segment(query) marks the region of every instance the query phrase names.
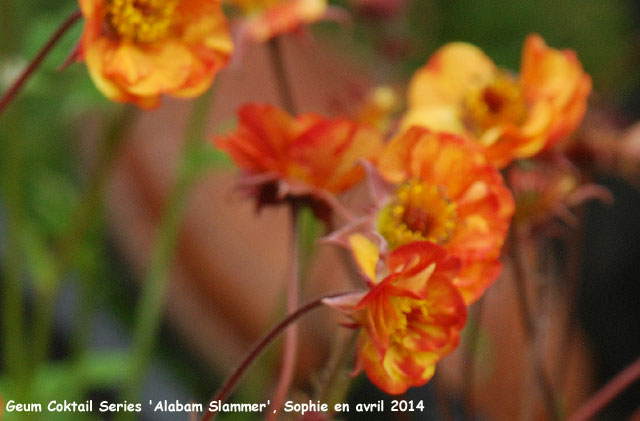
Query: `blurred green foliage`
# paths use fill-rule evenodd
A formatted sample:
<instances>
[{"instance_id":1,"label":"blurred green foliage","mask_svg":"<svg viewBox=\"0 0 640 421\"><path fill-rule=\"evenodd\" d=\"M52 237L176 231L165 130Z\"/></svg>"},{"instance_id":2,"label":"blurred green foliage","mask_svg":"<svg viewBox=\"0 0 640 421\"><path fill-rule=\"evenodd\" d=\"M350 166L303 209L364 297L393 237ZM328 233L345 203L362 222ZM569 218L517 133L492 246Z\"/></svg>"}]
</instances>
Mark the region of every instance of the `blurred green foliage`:
<instances>
[{"instance_id":1,"label":"blurred green foliage","mask_svg":"<svg viewBox=\"0 0 640 421\"><path fill-rule=\"evenodd\" d=\"M77 24L61 41L0 119L0 164L5 165L2 159L15 159L8 147L16 142L21 145L20 157L23 161L19 176L25 205L25 219L29 221L31 234L43 236L42 241L46 243L59 236L69 227L72 210L76 205L83 186L77 163L80 159L79 132L85 128L81 122L91 115L108 117L119 107L105 100L92 85L83 66L79 64L73 64L63 72L56 71L74 48L81 31L81 24ZM75 2L69 1L41 1L24 2L2 1L3 38L0 47L0 91L4 92L17 74L36 53L57 27L76 7Z\"/></svg>"},{"instance_id":2,"label":"blurred green foliage","mask_svg":"<svg viewBox=\"0 0 640 421\"><path fill-rule=\"evenodd\" d=\"M635 56L638 33L636 3L626 0L567 0L521 1L499 0L488 1L478 0L447 0L429 1L413 0L410 5L408 26L416 52L411 61L413 68L425 62L428 56L443 43L451 41L465 41L478 45L499 65L515 70L519 68L521 50L524 38L531 33L539 33L551 47L575 49L586 70L593 76L595 89L603 93L616 93L627 89L638 82L637 72L629 72L630 62Z\"/></svg>"}]
</instances>

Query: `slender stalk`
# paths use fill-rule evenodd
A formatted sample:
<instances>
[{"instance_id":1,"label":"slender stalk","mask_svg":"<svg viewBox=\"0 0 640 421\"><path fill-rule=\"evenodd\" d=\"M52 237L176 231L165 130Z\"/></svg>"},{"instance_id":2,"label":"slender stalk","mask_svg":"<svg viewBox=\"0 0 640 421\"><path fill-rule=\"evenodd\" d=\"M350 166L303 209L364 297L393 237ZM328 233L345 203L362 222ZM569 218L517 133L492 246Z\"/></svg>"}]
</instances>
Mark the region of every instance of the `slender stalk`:
<instances>
[{"instance_id":1,"label":"slender stalk","mask_svg":"<svg viewBox=\"0 0 640 421\"><path fill-rule=\"evenodd\" d=\"M517 226L513 223L509 232L509 241L510 253L514 271L516 294L525 332L525 336L530 347L534 346L536 341L537 329L526 295L526 287L529 283L528 277L523 260L523 253L521 249L520 239L517 232ZM549 413L554 420L561 420L560 408L552 385L546 373L541 360L537 357L537 353L533 353L533 359L532 364L534 365L537 382L543 394L543 399Z\"/></svg>"},{"instance_id":2,"label":"slender stalk","mask_svg":"<svg viewBox=\"0 0 640 421\"><path fill-rule=\"evenodd\" d=\"M580 284L582 258L584 239L584 215L585 211L584 206L581 206L573 212L576 217L576 228L570 232L570 236L566 243L566 253L565 272L566 286L564 290L564 294L566 306L566 319L561 333L562 337L560 349L556 363L555 376L558 385L563 388L567 381L568 363L572 357L572 342L577 332L576 326L578 301L578 295Z\"/></svg>"},{"instance_id":3,"label":"slender stalk","mask_svg":"<svg viewBox=\"0 0 640 421\"><path fill-rule=\"evenodd\" d=\"M274 72L278 91L282 104L286 111L293 115L297 114L297 110L294 99L293 94L285 66L283 52L281 36L276 36L267 42Z\"/></svg>"},{"instance_id":4,"label":"slender stalk","mask_svg":"<svg viewBox=\"0 0 640 421\"><path fill-rule=\"evenodd\" d=\"M297 349L298 335L297 326L293 325L286 331L280 377L277 385L272 404L270 408L272 410L267 418L270 421L277 417L277 413L284 401L293 380L297 355ZM291 232L290 261L287 279L287 312L291 313L298 307L299 295L299 275L300 269L299 265L300 251L298 226L300 209L293 203L291 209ZM278 91L284 107L291 114L295 114L295 105L284 61L281 37L277 36L268 41L268 45Z\"/></svg>"},{"instance_id":5,"label":"slender stalk","mask_svg":"<svg viewBox=\"0 0 640 421\"><path fill-rule=\"evenodd\" d=\"M48 54L67 31L80 19L82 15L80 11L75 11L62 23L45 44L27 67L0 100L0 116L12 100L20 91L29 78L39 66Z\"/></svg>"},{"instance_id":6,"label":"slender stalk","mask_svg":"<svg viewBox=\"0 0 640 421\"><path fill-rule=\"evenodd\" d=\"M326 377L321 389L317 392L317 400L324 402L333 397L331 394L334 388L333 387L342 371L348 362L351 355L353 355L353 350L357 342L359 336L357 331L351 333L348 339L339 345L336 353L332 356L333 358L329 361L329 365Z\"/></svg>"},{"instance_id":7,"label":"slender stalk","mask_svg":"<svg viewBox=\"0 0 640 421\"><path fill-rule=\"evenodd\" d=\"M463 351L462 368L464 374L463 395L466 401L468 410L468 414L472 419L475 415L475 402L474 397L475 375L475 364L480 335L480 328L485 299L485 295L476 302L471 311L473 315L472 319L474 323L469 326L470 330L466 339Z\"/></svg>"},{"instance_id":8,"label":"slender stalk","mask_svg":"<svg viewBox=\"0 0 640 421\"><path fill-rule=\"evenodd\" d=\"M285 334L284 350L282 360L282 366L280 376L270 409L273 410L266 419L273 420L277 417L277 412L281 407L285 399L293 380L297 355L298 330L295 324L288 328ZM299 247L299 208L293 203L290 208L291 216L290 259L287 277L287 301L286 305L287 313L292 313L299 307L299 257L300 252Z\"/></svg>"},{"instance_id":9,"label":"slender stalk","mask_svg":"<svg viewBox=\"0 0 640 421\"><path fill-rule=\"evenodd\" d=\"M637 359L611 380L602 388L597 392L570 417L568 421L582 421L594 419L598 413L610 402L630 385L640 379L640 358Z\"/></svg>"},{"instance_id":10,"label":"slender stalk","mask_svg":"<svg viewBox=\"0 0 640 421\"><path fill-rule=\"evenodd\" d=\"M126 133L139 115L140 110L136 106L130 105L116 115L104 136L103 146L98 163L92 178L89 182L87 191L82 198L74 219L76 228L68 235L67 240L59 249L62 263L68 265L80 244L100 216L99 209L103 206L105 192L114 162L117 157L126 138ZM92 317L97 297L97 281L94 276L87 276L79 286L80 290L79 308L76 317L76 323L72 337L72 350L77 358L87 349L92 327ZM64 275L65 269L63 265L60 275Z\"/></svg>"},{"instance_id":11,"label":"slender stalk","mask_svg":"<svg viewBox=\"0 0 640 421\"><path fill-rule=\"evenodd\" d=\"M521 254L520 240L516 231L516 227L514 223L509 232L509 244L515 278L516 297L518 301L518 308L521 314L521 318L527 339L531 339L534 335L535 331L535 326L526 293L526 286L529 282L528 277Z\"/></svg>"},{"instance_id":12,"label":"slender stalk","mask_svg":"<svg viewBox=\"0 0 640 421\"><path fill-rule=\"evenodd\" d=\"M186 138L179 164L176 182L169 196L168 202L161 217L148 269L142 281L142 290L136 311L131 361L131 377L124 390L124 396L129 402L138 400L146 370L151 360L156 339L160 326L170 278L169 273L181 225L192 187L199 173L192 172L189 158L201 144L208 113L212 99L213 89L202 96L194 103ZM125 418L133 415L123 414Z\"/></svg>"},{"instance_id":13,"label":"slender stalk","mask_svg":"<svg viewBox=\"0 0 640 421\"><path fill-rule=\"evenodd\" d=\"M291 324L298 320L301 316L322 305L323 300L338 297L349 293L339 293L322 297L308 303L299 308L294 312L290 314L273 328L253 347L235 370L227 379L222 386L210 401L219 401L224 402L230 395L246 370L251 364L262 352L271 343ZM205 421L212 419L216 414L216 412L208 410L200 420Z\"/></svg>"}]
</instances>

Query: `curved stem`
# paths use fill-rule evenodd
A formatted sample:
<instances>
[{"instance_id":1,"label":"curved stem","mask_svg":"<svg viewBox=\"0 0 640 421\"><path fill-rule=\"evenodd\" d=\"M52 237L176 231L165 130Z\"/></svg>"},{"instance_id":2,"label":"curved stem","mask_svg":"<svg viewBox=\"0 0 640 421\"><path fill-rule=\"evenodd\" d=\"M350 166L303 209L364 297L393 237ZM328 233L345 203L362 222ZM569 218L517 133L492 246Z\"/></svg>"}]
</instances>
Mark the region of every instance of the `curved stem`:
<instances>
[{"instance_id":1,"label":"curved stem","mask_svg":"<svg viewBox=\"0 0 640 421\"><path fill-rule=\"evenodd\" d=\"M596 414L606 406L612 400L632 383L640 379L640 357L637 360L628 366L611 380L602 388L597 392L570 417L568 421L582 421L596 418Z\"/></svg>"},{"instance_id":2,"label":"curved stem","mask_svg":"<svg viewBox=\"0 0 640 421\"><path fill-rule=\"evenodd\" d=\"M276 388L270 413L266 420L271 421L277 417L277 413L285 399L288 391L292 383L295 369L298 337L297 327L293 325L286 331L282 361L281 373ZM290 260L287 279L287 313L293 312L298 307L299 293L299 236L298 229L299 209L294 203L291 207L291 235ZM277 89L284 107L290 114L295 115L296 109L284 61L281 40L279 36L271 39L268 43L269 51L274 70Z\"/></svg>"},{"instance_id":3,"label":"curved stem","mask_svg":"<svg viewBox=\"0 0 640 421\"><path fill-rule=\"evenodd\" d=\"M236 385L246 370L251 364L271 342L277 338L279 334L303 315L320 306L325 299L339 297L348 293L339 293L322 297L308 303L299 308L284 319L262 338L247 355L240 364L228 378L223 385L210 401L225 401L233 391ZM203 416L201 420L206 421L211 419L217 413L209 410Z\"/></svg>"},{"instance_id":4,"label":"curved stem","mask_svg":"<svg viewBox=\"0 0 640 421\"><path fill-rule=\"evenodd\" d=\"M0 100L0 116L12 100L21 90L25 83L38 67L64 34L80 19L82 15L80 11L75 11L68 17L54 33L45 45L41 49L31 62Z\"/></svg>"},{"instance_id":5,"label":"curved stem","mask_svg":"<svg viewBox=\"0 0 640 421\"><path fill-rule=\"evenodd\" d=\"M281 407L285 399L293 380L297 355L298 330L296 325L292 325L287 331L285 335L285 339L280 378L274 395L273 402L270 409L274 411L269 413L268 420L274 420L277 416L277 412ZM298 230L299 210L296 205L292 205L290 210L291 217L290 259L287 280L287 313L292 313L298 308L299 304L299 234Z\"/></svg>"}]
</instances>

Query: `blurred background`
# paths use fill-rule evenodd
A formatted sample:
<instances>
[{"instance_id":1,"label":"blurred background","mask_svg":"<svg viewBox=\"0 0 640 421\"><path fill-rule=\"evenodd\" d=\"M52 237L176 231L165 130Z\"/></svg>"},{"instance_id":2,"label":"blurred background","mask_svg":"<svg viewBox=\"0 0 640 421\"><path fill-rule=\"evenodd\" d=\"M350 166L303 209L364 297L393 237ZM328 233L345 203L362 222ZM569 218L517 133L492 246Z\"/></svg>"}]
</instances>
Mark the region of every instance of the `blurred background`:
<instances>
[{"instance_id":1,"label":"blurred background","mask_svg":"<svg viewBox=\"0 0 640 421\"><path fill-rule=\"evenodd\" d=\"M171 281L149 370L144 370L143 402L150 399L206 402L253 342L283 316L288 230L286 209L270 208L256 214L253 203L232 192L237 173L229 159L210 145L209 137L235 128L235 110L246 102L280 102L266 45L252 44L223 71L206 97L191 102L166 99L158 110L143 113L105 99L95 89L82 64L73 64L62 72L56 70L72 50L81 32L80 24L67 34L0 120L0 283L19 286L25 304L3 301L17 312L24 312L29 341L24 352L33 367L20 374L3 359L0 368L0 395L5 399L21 386L32 400L116 399L131 374L123 363L131 346L141 283L167 275ZM640 4L629 0L486 1L476 0L346 0L332 2L350 13L349 22L325 22L283 38L284 61L297 109L333 116L355 114L372 87L387 83L402 95L409 77L438 48L448 41L466 41L481 47L499 66L518 71L523 40L530 32L540 33L551 47L574 49L595 84L587 117L577 136L598 155L589 160L589 175L613 192L614 204L589 203L584 210L584 224L575 228L567 241L544 240L553 279L544 281L550 297L541 316L546 327L542 355L566 410L573 409L640 355L640 171L640 129L632 125L640 118ZM473 385L465 381L465 346L441 362L432 383L407 393L406 399L425 399L425 413L379 414L376 419L546 419L527 361L529 357L510 277L510 264L505 260L505 273L488 292L480 319L472 307L468 327L477 335ZM72 0L0 0L0 92L4 92L49 36L78 5ZM301 341L293 400L306 401L331 350L348 341L348 334L336 332L335 317L326 309L301 322ZM302 301L349 286L349 269L342 269L340 254L327 246L310 246L324 231L310 215L305 215L302 237L307 251ZM233 399L239 402L266 401L278 376L279 341L253 366ZM601 419L639 419L640 391L638 383L618 396L601 414ZM390 399L361 377L336 384L335 395L353 403ZM170 414L143 413L139 419L177 419ZM578 262L562 272L571 250L578 250ZM616 144L629 161L605 153ZM577 277L576 288L566 288L566 274ZM341 419L374 419L352 411ZM245 414L227 414L221 419L253 419ZM189 138L196 138L192 151L181 153ZM3 318L2 330L12 327L12 321ZM92 419L90 415L77 413L78 419ZM22 386L8 378L24 378ZM0 343L3 356L9 344Z\"/></svg>"}]
</instances>

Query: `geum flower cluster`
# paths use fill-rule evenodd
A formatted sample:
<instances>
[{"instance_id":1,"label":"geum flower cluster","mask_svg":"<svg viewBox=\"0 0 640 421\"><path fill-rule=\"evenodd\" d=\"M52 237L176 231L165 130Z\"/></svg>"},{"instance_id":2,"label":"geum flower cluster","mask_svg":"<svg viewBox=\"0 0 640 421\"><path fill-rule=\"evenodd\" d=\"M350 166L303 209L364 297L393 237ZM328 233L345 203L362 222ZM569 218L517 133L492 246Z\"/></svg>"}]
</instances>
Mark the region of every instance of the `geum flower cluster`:
<instances>
[{"instance_id":1,"label":"geum flower cluster","mask_svg":"<svg viewBox=\"0 0 640 421\"><path fill-rule=\"evenodd\" d=\"M408 107L397 132L386 144L379 130L368 124L307 114L295 118L272 106L251 104L240 109L238 131L214 140L246 172L239 185L252 187L259 205L284 203L309 204L328 222L332 222L331 213L340 214L343 225L323 240L349 248L356 263L365 288L324 303L345 312L351 320L344 325L362 329L357 347L356 370L363 369L373 383L388 393L397 394L429 381L439 360L457 347L466 318L466 307L479 299L500 274L502 248L515 211L514 199L499 170L518 159L545 156L571 134L583 117L591 82L572 52L549 49L539 36L531 35L526 41L520 78L497 68L478 48L462 43L447 44L415 75L409 87ZM346 209L338 195L366 178L372 204L363 210ZM552 203L544 203L544 209L554 208ZM567 199L562 193L553 201Z\"/></svg>"},{"instance_id":2,"label":"geum flower cluster","mask_svg":"<svg viewBox=\"0 0 640 421\"><path fill-rule=\"evenodd\" d=\"M214 140L245 172L239 186L256 198L257 207L287 203L295 208L307 206L330 228L338 218L343 224L325 239L350 249L365 287L361 290L324 302L349 314L349 326L361 329L355 367L364 369L371 381L388 393L398 394L429 381L439 360L457 347L466 319L466 307L480 298L502 271L501 252L516 207L512 192L505 184L500 169L504 170L519 201L518 224L539 225L558 213L567 218L568 207L597 192L580 187L580 176L560 153L564 142L583 120L592 83L573 51L549 49L540 36L532 35L525 40L519 76L499 68L477 46L455 42L442 47L413 77L409 85L406 111L399 124L391 124L379 111L394 108L386 93L374 108L363 107L361 117L370 123L341 118L331 119L312 113L293 116L271 105L249 104L238 110L238 131ZM96 87L113 101L132 102L145 109L158 106L161 96L196 97L208 89L219 71L228 63L234 47L220 0L78 0L85 23L76 58L85 61ZM260 42L328 16L327 0L228 0L245 15L241 32L251 40ZM367 178L372 206L360 214L342 204L338 196ZM380 128L400 127L387 143ZM524 159L534 171L526 173Z\"/></svg>"},{"instance_id":3,"label":"geum flower cluster","mask_svg":"<svg viewBox=\"0 0 640 421\"><path fill-rule=\"evenodd\" d=\"M369 171L370 184L382 184L375 192L379 199L374 211L361 217L353 216L353 212L341 212L347 223L328 238L348 246L355 257L368 288L353 295L348 306L345 299L329 303L348 310L355 324L364 328L358 347L358 367L363 367L372 381L388 393L401 393L409 387L423 384L431 378L437 361L456 348L466 317L466 304L475 300L500 272L499 255L513 210L513 201L497 170L488 164L476 144L456 135L432 132L424 128L415 127L383 145L382 136L373 127L342 119L326 119L310 113L294 118L273 106L250 104L240 109L237 132L214 139L217 145L227 151L245 172L240 186L254 193L259 206L281 203L308 204L327 221L324 211L340 208L336 196L365 177L364 167L376 166L374 175Z\"/></svg>"}]
</instances>

